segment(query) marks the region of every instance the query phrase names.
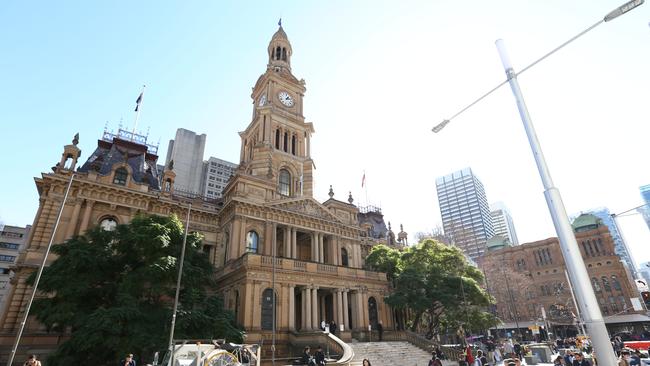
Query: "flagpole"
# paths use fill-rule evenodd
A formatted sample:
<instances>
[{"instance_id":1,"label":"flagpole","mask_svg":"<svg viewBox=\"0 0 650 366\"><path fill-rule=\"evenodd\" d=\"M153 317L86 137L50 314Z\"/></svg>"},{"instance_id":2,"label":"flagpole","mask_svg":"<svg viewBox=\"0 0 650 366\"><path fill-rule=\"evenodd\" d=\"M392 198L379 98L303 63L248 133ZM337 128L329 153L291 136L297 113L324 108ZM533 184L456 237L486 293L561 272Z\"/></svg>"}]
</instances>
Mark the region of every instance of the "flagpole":
<instances>
[{"instance_id":1,"label":"flagpole","mask_svg":"<svg viewBox=\"0 0 650 366\"><path fill-rule=\"evenodd\" d=\"M136 112L135 117L134 126L132 132L132 141L135 140L135 136L137 125L138 123L141 106L146 85L143 85L142 90L136 102L136 106L135 111Z\"/></svg>"},{"instance_id":2,"label":"flagpole","mask_svg":"<svg viewBox=\"0 0 650 366\"><path fill-rule=\"evenodd\" d=\"M368 196L367 183L366 174L364 169L364 184L365 190L366 206L369 206Z\"/></svg>"}]
</instances>

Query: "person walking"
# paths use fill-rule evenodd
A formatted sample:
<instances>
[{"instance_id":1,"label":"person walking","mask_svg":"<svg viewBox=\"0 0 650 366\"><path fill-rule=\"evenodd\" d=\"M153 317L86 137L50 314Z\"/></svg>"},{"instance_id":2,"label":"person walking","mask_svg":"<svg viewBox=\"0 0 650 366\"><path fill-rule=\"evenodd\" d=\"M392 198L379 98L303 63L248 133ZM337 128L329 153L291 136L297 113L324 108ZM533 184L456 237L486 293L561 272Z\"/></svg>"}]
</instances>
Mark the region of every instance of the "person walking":
<instances>
[{"instance_id":1,"label":"person walking","mask_svg":"<svg viewBox=\"0 0 650 366\"><path fill-rule=\"evenodd\" d=\"M590 362L586 360L581 352L576 352L574 353L573 366L591 366ZM630 365L625 365L628 366Z\"/></svg>"},{"instance_id":2,"label":"person walking","mask_svg":"<svg viewBox=\"0 0 650 366\"><path fill-rule=\"evenodd\" d=\"M505 342L503 347L504 351L504 358L514 358L514 346L511 338Z\"/></svg>"},{"instance_id":3,"label":"person walking","mask_svg":"<svg viewBox=\"0 0 650 366\"><path fill-rule=\"evenodd\" d=\"M121 360L119 366L136 366L136 362L133 357L133 354L127 354L125 358L126 359Z\"/></svg>"},{"instance_id":4,"label":"person walking","mask_svg":"<svg viewBox=\"0 0 650 366\"><path fill-rule=\"evenodd\" d=\"M369 360L370 359L363 359L362 364L362 366L371 366L371 364Z\"/></svg>"},{"instance_id":5,"label":"person walking","mask_svg":"<svg viewBox=\"0 0 650 366\"><path fill-rule=\"evenodd\" d=\"M314 355L314 359L317 366L322 366L326 364L325 360L325 356L322 350L322 347L319 345Z\"/></svg>"},{"instance_id":6,"label":"person walking","mask_svg":"<svg viewBox=\"0 0 650 366\"><path fill-rule=\"evenodd\" d=\"M38 360L36 355L33 354L29 356L27 360L24 364L24 366L41 366L41 362Z\"/></svg>"},{"instance_id":7,"label":"person walking","mask_svg":"<svg viewBox=\"0 0 650 366\"><path fill-rule=\"evenodd\" d=\"M630 352L627 350L622 350L620 353L620 354L618 362L618 366L629 366L631 365L630 360Z\"/></svg>"},{"instance_id":8,"label":"person walking","mask_svg":"<svg viewBox=\"0 0 650 366\"><path fill-rule=\"evenodd\" d=\"M336 335L337 333L336 324L333 319L329 324L330 328L330 332L332 335Z\"/></svg>"},{"instance_id":9,"label":"person walking","mask_svg":"<svg viewBox=\"0 0 650 366\"><path fill-rule=\"evenodd\" d=\"M381 320L377 325L378 334L379 338L379 341L382 341L383 339L383 326Z\"/></svg>"},{"instance_id":10,"label":"person walking","mask_svg":"<svg viewBox=\"0 0 650 366\"><path fill-rule=\"evenodd\" d=\"M322 319L321 324L320 326L322 331L325 331L326 325L327 324L324 319L323 321Z\"/></svg>"}]
</instances>

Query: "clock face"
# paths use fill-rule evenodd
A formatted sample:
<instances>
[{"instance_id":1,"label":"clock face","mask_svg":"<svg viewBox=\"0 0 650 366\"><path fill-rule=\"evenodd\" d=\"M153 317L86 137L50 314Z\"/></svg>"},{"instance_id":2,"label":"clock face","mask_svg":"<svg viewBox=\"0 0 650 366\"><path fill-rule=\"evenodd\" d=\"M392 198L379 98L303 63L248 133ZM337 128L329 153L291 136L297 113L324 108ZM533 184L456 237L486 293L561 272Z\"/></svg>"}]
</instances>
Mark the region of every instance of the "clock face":
<instances>
[{"instance_id":1,"label":"clock face","mask_svg":"<svg viewBox=\"0 0 650 366\"><path fill-rule=\"evenodd\" d=\"M100 226L102 230L108 231L112 231L116 228L117 224L117 221L116 223L115 219L109 217L102 220L99 225Z\"/></svg>"},{"instance_id":2,"label":"clock face","mask_svg":"<svg viewBox=\"0 0 650 366\"><path fill-rule=\"evenodd\" d=\"M278 98L282 104L288 107L292 107L294 105L294 101L290 94L289 93L285 91L281 91L278 95Z\"/></svg>"},{"instance_id":3,"label":"clock face","mask_svg":"<svg viewBox=\"0 0 650 366\"><path fill-rule=\"evenodd\" d=\"M266 95L262 95L262 96L259 100L259 106L264 106L266 103Z\"/></svg>"}]
</instances>

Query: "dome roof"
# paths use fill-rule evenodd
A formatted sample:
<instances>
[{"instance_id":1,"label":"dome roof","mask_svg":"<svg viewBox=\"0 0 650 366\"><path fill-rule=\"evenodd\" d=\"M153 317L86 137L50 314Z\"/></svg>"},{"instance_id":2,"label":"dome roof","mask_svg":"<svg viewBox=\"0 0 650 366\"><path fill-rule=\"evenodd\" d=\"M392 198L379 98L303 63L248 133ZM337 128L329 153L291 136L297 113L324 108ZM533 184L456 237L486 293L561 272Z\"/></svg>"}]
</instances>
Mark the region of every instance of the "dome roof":
<instances>
[{"instance_id":1,"label":"dome roof","mask_svg":"<svg viewBox=\"0 0 650 366\"><path fill-rule=\"evenodd\" d=\"M276 31L272 37L272 42L273 40L282 39L288 41L288 39L287 35L283 29L281 25L277 31Z\"/></svg>"},{"instance_id":2,"label":"dome roof","mask_svg":"<svg viewBox=\"0 0 650 366\"><path fill-rule=\"evenodd\" d=\"M577 232L595 229L602 224L602 220L596 216L589 214L582 214L573 221L572 225L573 229Z\"/></svg>"},{"instance_id":3,"label":"dome roof","mask_svg":"<svg viewBox=\"0 0 650 366\"><path fill-rule=\"evenodd\" d=\"M511 246L509 240L501 236L497 235L495 235L487 241L486 246L488 251L492 251L500 249Z\"/></svg>"}]
</instances>

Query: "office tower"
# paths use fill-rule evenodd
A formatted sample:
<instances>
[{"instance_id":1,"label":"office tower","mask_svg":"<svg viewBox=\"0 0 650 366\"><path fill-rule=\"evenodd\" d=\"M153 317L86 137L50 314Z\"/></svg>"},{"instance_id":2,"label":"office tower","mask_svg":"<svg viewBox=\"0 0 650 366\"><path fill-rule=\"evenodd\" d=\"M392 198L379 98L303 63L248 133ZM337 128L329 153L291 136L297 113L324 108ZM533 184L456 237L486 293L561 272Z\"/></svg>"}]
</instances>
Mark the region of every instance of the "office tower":
<instances>
[{"instance_id":1,"label":"office tower","mask_svg":"<svg viewBox=\"0 0 650 366\"><path fill-rule=\"evenodd\" d=\"M513 221L509 211L503 202L496 202L490 205L491 211L492 222L493 226L495 235L498 235L509 241L513 245L519 245L518 240L515 229Z\"/></svg>"},{"instance_id":2,"label":"office tower","mask_svg":"<svg viewBox=\"0 0 650 366\"><path fill-rule=\"evenodd\" d=\"M650 183L649 185L645 185L640 187L639 189L645 205L638 210L643 216L644 219L649 229L650 229Z\"/></svg>"},{"instance_id":3,"label":"office tower","mask_svg":"<svg viewBox=\"0 0 650 366\"><path fill-rule=\"evenodd\" d=\"M204 196L208 198L221 198L223 190L226 186L231 176L234 175L238 165L224 160L213 157L210 157L206 163L204 178Z\"/></svg>"},{"instance_id":4,"label":"office tower","mask_svg":"<svg viewBox=\"0 0 650 366\"><path fill-rule=\"evenodd\" d=\"M587 211L591 214L601 219L603 223L607 226L612 237L614 244L615 253L620 257L623 262L631 272L634 277L636 277L637 268L633 259L631 253L610 213L609 209L603 207Z\"/></svg>"},{"instance_id":5,"label":"office tower","mask_svg":"<svg viewBox=\"0 0 650 366\"><path fill-rule=\"evenodd\" d=\"M169 165L170 160L174 160L173 169L176 174L175 183L175 190L198 194L203 192L203 158L206 140L206 134L197 135L195 132L182 128L177 129L175 138L169 142L165 163L165 167Z\"/></svg>"},{"instance_id":6,"label":"office tower","mask_svg":"<svg viewBox=\"0 0 650 366\"><path fill-rule=\"evenodd\" d=\"M10 269L15 263L19 253L26 242L31 226L22 227L10 226L8 225L4 226L0 225L0 314L2 308L6 305L5 296L9 291L11 284L11 278L12 274Z\"/></svg>"},{"instance_id":7,"label":"office tower","mask_svg":"<svg viewBox=\"0 0 650 366\"><path fill-rule=\"evenodd\" d=\"M488 239L495 235L488 203L483 185L469 167L453 173L436 179L436 186L445 235L451 235L455 245L462 249L474 261L486 251L486 243Z\"/></svg>"}]
</instances>

